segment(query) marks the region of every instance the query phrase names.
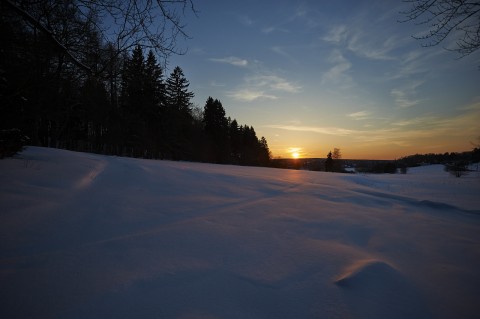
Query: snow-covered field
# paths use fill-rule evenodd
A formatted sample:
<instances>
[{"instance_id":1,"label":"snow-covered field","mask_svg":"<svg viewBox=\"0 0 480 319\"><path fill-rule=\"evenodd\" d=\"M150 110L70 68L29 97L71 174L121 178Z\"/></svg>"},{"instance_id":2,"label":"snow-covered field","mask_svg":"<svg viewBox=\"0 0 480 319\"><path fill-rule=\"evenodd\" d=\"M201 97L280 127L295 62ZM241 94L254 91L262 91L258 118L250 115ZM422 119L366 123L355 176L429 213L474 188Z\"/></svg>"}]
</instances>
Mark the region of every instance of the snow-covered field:
<instances>
[{"instance_id":1,"label":"snow-covered field","mask_svg":"<svg viewBox=\"0 0 480 319\"><path fill-rule=\"evenodd\" d=\"M440 165L411 169L407 175L355 175L120 158L33 147L14 158L0 161L0 318L480 318L480 176L476 174L454 179Z\"/></svg>"}]
</instances>

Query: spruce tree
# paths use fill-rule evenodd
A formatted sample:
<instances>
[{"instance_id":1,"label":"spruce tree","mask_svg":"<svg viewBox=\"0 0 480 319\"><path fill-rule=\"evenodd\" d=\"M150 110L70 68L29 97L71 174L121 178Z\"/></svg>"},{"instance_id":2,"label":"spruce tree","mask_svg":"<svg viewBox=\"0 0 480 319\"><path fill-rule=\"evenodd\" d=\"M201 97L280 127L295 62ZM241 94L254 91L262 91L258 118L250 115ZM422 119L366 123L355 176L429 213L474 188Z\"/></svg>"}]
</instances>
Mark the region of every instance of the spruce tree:
<instances>
[{"instance_id":1,"label":"spruce tree","mask_svg":"<svg viewBox=\"0 0 480 319\"><path fill-rule=\"evenodd\" d=\"M191 106L192 108L191 100L194 96L194 93L189 91L189 81L185 77L182 69L178 65L170 75L166 82L166 100L168 107L172 108L177 111L188 114L191 114Z\"/></svg>"},{"instance_id":2,"label":"spruce tree","mask_svg":"<svg viewBox=\"0 0 480 319\"><path fill-rule=\"evenodd\" d=\"M173 159L189 159L192 155L192 148L191 139L193 123L192 112L192 105L191 100L194 96L193 92L189 91L189 82L185 77L182 69L178 65L170 75L166 82L165 89L165 117L163 123L164 134L168 141L167 145L168 151Z\"/></svg>"},{"instance_id":3,"label":"spruce tree","mask_svg":"<svg viewBox=\"0 0 480 319\"><path fill-rule=\"evenodd\" d=\"M225 111L220 101L211 97L209 97L206 102L204 109L204 120L205 130L210 141L209 156L211 161L218 163L225 163L229 162L229 157L228 122L227 118L225 116Z\"/></svg>"},{"instance_id":4,"label":"spruce tree","mask_svg":"<svg viewBox=\"0 0 480 319\"><path fill-rule=\"evenodd\" d=\"M234 120L230 122L229 129L230 148L231 152L231 159L234 164L239 164L240 162L240 140L241 138L239 132L239 128L238 123L235 118Z\"/></svg>"},{"instance_id":5,"label":"spruce tree","mask_svg":"<svg viewBox=\"0 0 480 319\"><path fill-rule=\"evenodd\" d=\"M263 166L268 166L270 163L271 155L266 138L263 135L259 141L260 148L259 151L258 161L258 165Z\"/></svg>"},{"instance_id":6,"label":"spruce tree","mask_svg":"<svg viewBox=\"0 0 480 319\"><path fill-rule=\"evenodd\" d=\"M145 113L146 105L146 101L144 93L145 85L145 64L143 52L140 46L136 46L132 52L132 56L125 60L122 75L122 91L121 95L122 113L124 132L123 140L125 141L125 155L140 157L144 155L146 145L143 145L143 138L146 134L145 128L146 124L142 115Z\"/></svg>"},{"instance_id":7,"label":"spruce tree","mask_svg":"<svg viewBox=\"0 0 480 319\"><path fill-rule=\"evenodd\" d=\"M151 49L148 53L145 63L144 76L144 87L145 111L144 115L147 126L147 135L146 137L151 155L156 158L161 156L161 146L160 146L162 138L161 123L163 117L163 113L165 101L165 85L163 81L163 70L158 63L154 53Z\"/></svg>"},{"instance_id":8,"label":"spruce tree","mask_svg":"<svg viewBox=\"0 0 480 319\"><path fill-rule=\"evenodd\" d=\"M145 95L151 107L152 111L157 112L160 105L163 105L165 102L165 84L163 81L163 71L162 67L158 64L157 60L152 50L148 52L147 58L145 62L145 85L144 92L145 90Z\"/></svg>"}]
</instances>

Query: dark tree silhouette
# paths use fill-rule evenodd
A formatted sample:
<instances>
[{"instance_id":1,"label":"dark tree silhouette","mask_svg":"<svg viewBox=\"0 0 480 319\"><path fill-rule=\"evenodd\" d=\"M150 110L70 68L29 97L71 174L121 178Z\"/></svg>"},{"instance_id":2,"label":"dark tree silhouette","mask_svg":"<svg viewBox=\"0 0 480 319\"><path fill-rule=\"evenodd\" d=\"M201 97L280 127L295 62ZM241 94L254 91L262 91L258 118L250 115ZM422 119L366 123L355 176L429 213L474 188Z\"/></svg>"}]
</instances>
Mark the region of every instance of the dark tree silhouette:
<instances>
[{"instance_id":1,"label":"dark tree silhouette","mask_svg":"<svg viewBox=\"0 0 480 319\"><path fill-rule=\"evenodd\" d=\"M332 152L330 151L327 156L327 158L325 162L325 171L328 172L332 172L333 170L333 165L334 165L332 157Z\"/></svg>"},{"instance_id":2,"label":"dark tree silhouette","mask_svg":"<svg viewBox=\"0 0 480 319\"><path fill-rule=\"evenodd\" d=\"M332 154L333 166L333 171L338 172L342 172L343 170L341 158L342 160L342 157L341 150L338 148L334 148L334 150Z\"/></svg>"},{"instance_id":3,"label":"dark tree silhouette","mask_svg":"<svg viewBox=\"0 0 480 319\"><path fill-rule=\"evenodd\" d=\"M440 44L450 35L454 33L457 38L455 51L457 51L463 56L470 54L479 49L480 45L480 1L458 0L404 0L404 2L411 4L411 9L402 13L406 18L401 22L410 21L414 21L427 27L426 34L419 36L413 36L417 39L426 40L426 46L434 46Z\"/></svg>"},{"instance_id":4,"label":"dark tree silhouette","mask_svg":"<svg viewBox=\"0 0 480 319\"><path fill-rule=\"evenodd\" d=\"M170 76L167 80L166 85L166 102L168 106L173 108L179 112L187 113L190 114L192 105L190 100L194 97L194 93L189 91L189 81L186 79L182 69L178 65L173 71Z\"/></svg>"},{"instance_id":5,"label":"dark tree silhouette","mask_svg":"<svg viewBox=\"0 0 480 319\"><path fill-rule=\"evenodd\" d=\"M239 126L236 120L227 119L221 102L212 98L208 100L204 112L192 105L193 92L189 91L189 83L180 67L176 67L164 82L164 72L152 49L146 55L140 44L126 54L119 55L114 43L104 43L95 29L85 25L82 53L79 60L97 70L107 66L101 75L82 72L62 51L51 45L51 40L15 14L3 10L0 14L0 133L0 151L4 154L11 154L13 149L18 150L28 140L30 145L36 145L107 154L148 158L160 158L203 161L247 165L268 165L270 156L267 141L263 138L259 140L252 126ZM66 16L73 21L66 21L59 10L71 4L73 0L55 8L58 12L49 14L53 24L68 31L64 39L72 39L71 47L82 45L75 36L81 32L74 27L83 23L82 17L72 9Z\"/></svg>"},{"instance_id":6,"label":"dark tree silhouette","mask_svg":"<svg viewBox=\"0 0 480 319\"><path fill-rule=\"evenodd\" d=\"M233 163L238 164L240 163L240 147L241 139L240 130L238 124L238 123L235 119L232 121L228 121L230 122L229 129L230 147L231 153L231 159Z\"/></svg>"},{"instance_id":7,"label":"dark tree silhouette","mask_svg":"<svg viewBox=\"0 0 480 319\"><path fill-rule=\"evenodd\" d=\"M166 82L165 91L165 100L164 119L163 126L166 131L163 132L168 141L168 149L173 159L184 159L192 152L191 147L191 139L192 133L191 129L193 120L192 113L192 105L191 100L194 96L193 92L189 91L189 82L186 78L181 68L177 66L170 75Z\"/></svg>"},{"instance_id":8,"label":"dark tree silhouette","mask_svg":"<svg viewBox=\"0 0 480 319\"><path fill-rule=\"evenodd\" d=\"M146 148L145 139L147 134L145 124L148 111L148 102L145 95L145 84L146 76L145 61L141 47L137 46L133 51L131 57L126 59L123 69L122 76L122 86L121 99L123 124L123 128L126 155L135 156L143 156Z\"/></svg>"},{"instance_id":9,"label":"dark tree silhouette","mask_svg":"<svg viewBox=\"0 0 480 319\"><path fill-rule=\"evenodd\" d=\"M259 141L260 146L259 153L259 161L258 165L263 166L269 166L270 164L271 157L271 153L268 146L268 143L265 137L262 136L260 140Z\"/></svg>"},{"instance_id":10,"label":"dark tree silhouette","mask_svg":"<svg viewBox=\"0 0 480 319\"><path fill-rule=\"evenodd\" d=\"M229 153L228 126L228 121L225 115L225 110L222 104L219 100L209 97L206 102L204 109L204 116L203 120L205 127L205 131L210 141L208 151L210 161L218 163L224 163L228 162Z\"/></svg>"}]
</instances>

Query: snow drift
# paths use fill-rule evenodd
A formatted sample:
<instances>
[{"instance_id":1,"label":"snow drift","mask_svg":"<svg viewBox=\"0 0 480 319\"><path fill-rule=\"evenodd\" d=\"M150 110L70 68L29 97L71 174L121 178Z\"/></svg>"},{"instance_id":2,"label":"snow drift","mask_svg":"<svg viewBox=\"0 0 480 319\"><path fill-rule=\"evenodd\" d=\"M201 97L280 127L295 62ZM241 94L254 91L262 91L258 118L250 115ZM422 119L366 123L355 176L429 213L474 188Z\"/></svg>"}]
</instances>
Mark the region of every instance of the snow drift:
<instances>
[{"instance_id":1,"label":"snow drift","mask_svg":"<svg viewBox=\"0 0 480 319\"><path fill-rule=\"evenodd\" d=\"M121 158L33 147L14 158L0 161L0 223L1 245L0 256L1 318L478 318L480 290L480 177L474 174L457 179L444 172L440 165L414 169L406 175L355 175Z\"/></svg>"}]
</instances>

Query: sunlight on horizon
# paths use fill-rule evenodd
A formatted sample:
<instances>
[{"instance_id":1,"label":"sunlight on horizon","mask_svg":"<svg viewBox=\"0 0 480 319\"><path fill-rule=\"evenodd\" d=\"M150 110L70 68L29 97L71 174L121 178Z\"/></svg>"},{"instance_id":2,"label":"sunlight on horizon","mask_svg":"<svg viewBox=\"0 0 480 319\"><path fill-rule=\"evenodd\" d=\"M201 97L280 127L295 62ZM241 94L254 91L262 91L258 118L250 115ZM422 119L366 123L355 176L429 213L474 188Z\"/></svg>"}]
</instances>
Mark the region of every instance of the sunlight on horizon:
<instances>
[{"instance_id":1,"label":"sunlight on horizon","mask_svg":"<svg viewBox=\"0 0 480 319\"><path fill-rule=\"evenodd\" d=\"M287 153L290 155L289 157L296 159L303 157L303 153L302 148L298 147L291 147L287 149Z\"/></svg>"},{"instance_id":2,"label":"sunlight on horizon","mask_svg":"<svg viewBox=\"0 0 480 319\"><path fill-rule=\"evenodd\" d=\"M356 10L344 10L343 6L325 6L318 2L286 2L273 13L269 10L276 2L266 1L267 5L237 7L229 2L204 2L202 19L195 18L191 21L194 36L190 43L194 49L191 54L172 57L171 65L181 65L195 93L194 104L203 105L209 96L220 99L228 115L240 122L254 127L258 136L264 136L274 158L324 158L336 147L344 151L345 158L390 160L414 154L470 151L471 142L477 140L480 115L480 96L478 92L478 54L466 56L460 59L452 52L441 47L424 47L411 36L423 31L423 26L398 22L409 5L399 0L394 4L372 6L371 1L353 1ZM220 22L222 34L235 34L239 36L223 38L223 42L212 41L212 34L217 33ZM241 50L237 50L238 38L247 39ZM231 16L233 5L242 19Z\"/></svg>"}]
</instances>

